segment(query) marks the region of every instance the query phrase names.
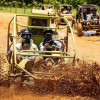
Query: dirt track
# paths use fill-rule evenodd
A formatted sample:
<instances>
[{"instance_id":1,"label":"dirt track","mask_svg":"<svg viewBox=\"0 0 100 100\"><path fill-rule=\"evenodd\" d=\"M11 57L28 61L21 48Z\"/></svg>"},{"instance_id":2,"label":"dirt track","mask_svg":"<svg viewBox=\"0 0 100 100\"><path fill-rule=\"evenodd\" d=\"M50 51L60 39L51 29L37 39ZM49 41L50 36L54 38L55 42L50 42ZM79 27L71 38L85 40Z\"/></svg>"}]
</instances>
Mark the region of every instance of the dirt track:
<instances>
[{"instance_id":1,"label":"dirt track","mask_svg":"<svg viewBox=\"0 0 100 100\"><path fill-rule=\"evenodd\" d=\"M99 50L100 52L100 46L99 48L100 44L100 37L96 36L86 37L85 36L79 37L75 34L75 36L74 34L76 42L77 50L77 54L79 59L84 60L89 62L93 62L97 61L95 62L100 63L100 55ZM8 24L10 20L13 16L15 14L7 13L0 13L0 27L1 25L0 30L0 52L4 52L5 54L6 50L7 39L7 35L8 29L7 31L8 27ZM28 23L24 20L26 20L26 18L24 19L20 18L19 22L20 21L24 23ZM61 35L60 36L65 34L61 31ZM72 41L70 41L70 46L72 43ZM14 25L10 26L13 27L13 26ZM11 31L13 31L12 29Z\"/></svg>"},{"instance_id":2,"label":"dirt track","mask_svg":"<svg viewBox=\"0 0 100 100\"><path fill-rule=\"evenodd\" d=\"M88 37L84 37L86 36L79 37L75 34L74 34L76 42L78 57L79 59L87 61L89 63L96 62L100 64L100 52L99 54L100 48L100 37L96 36ZM21 94L21 92L16 94L14 91L14 94L10 88L9 92L9 94L7 89L4 89L0 88L0 95L3 95L1 96L0 97L2 97L0 100L41 100L39 99L44 100L77 100L81 99L82 100L86 100L82 97L78 96L74 98L66 96L55 95L51 94L45 95L37 95L39 94L34 95L31 93L27 91L28 96L27 94L26 96L26 92L25 94L26 90L25 92ZM10 20L13 16L15 14L3 13L0 12L0 27L1 25L0 30L0 53L6 53L7 35L8 24ZM27 23L23 21L25 20L24 19L20 18L20 21L24 23ZM91 100L91 98L87 98L87 100ZM71 41L70 40L70 45L72 45ZM12 96L11 98L11 94L12 92ZM13 27L13 26L14 25L10 26ZM12 29L11 31L13 31ZM64 35L63 33L62 35Z\"/></svg>"}]
</instances>

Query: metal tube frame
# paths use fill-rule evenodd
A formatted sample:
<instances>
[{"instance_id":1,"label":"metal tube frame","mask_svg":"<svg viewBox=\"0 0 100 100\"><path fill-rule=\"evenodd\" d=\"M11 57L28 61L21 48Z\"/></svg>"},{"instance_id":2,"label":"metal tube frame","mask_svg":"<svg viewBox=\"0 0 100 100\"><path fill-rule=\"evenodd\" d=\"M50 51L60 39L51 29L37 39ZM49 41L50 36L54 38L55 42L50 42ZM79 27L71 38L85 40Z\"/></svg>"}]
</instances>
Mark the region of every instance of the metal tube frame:
<instances>
[{"instance_id":1,"label":"metal tube frame","mask_svg":"<svg viewBox=\"0 0 100 100\"><path fill-rule=\"evenodd\" d=\"M77 58L76 51L76 46L73 32L71 28L71 26L67 19L63 17L49 16L41 16L37 15L39 16L33 15L27 15L23 14L25 15L21 14L15 14L13 18L11 20L8 27L9 27L8 29L8 33L9 35L10 26L11 23L14 18L14 37L18 36L17 35L17 25L21 26L21 27L36 28L46 29L50 28L48 29L53 29L57 30L58 29L62 29L67 28L68 29L68 27L68 25L71 31L72 38L73 40L75 52L75 55L74 55L76 59ZM56 27L49 27L35 26L31 26L23 25L17 22L17 16L32 17L37 17L52 18L58 18L60 20L62 18L66 24L67 25L61 28L57 27L57 25L56 23ZM23 50L18 53L16 53L16 38L13 38L13 45L14 51L13 49L14 57L14 65L21 69L29 75L33 77L35 76L33 75L26 70L22 68L19 66L18 66L16 58L16 55L20 55L31 56L36 56L51 57L57 57L70 58L74 58L72 55L67 52L55 51L39 51L27 50ZM28 54L23 54L23 52L32 52L43 53L62 54L61 56L47 55L43 55L42 53L42 55ZM67 35L67 40L68 38L68 31L67 29L66 37Z\"/></svg>"}]
</instances>

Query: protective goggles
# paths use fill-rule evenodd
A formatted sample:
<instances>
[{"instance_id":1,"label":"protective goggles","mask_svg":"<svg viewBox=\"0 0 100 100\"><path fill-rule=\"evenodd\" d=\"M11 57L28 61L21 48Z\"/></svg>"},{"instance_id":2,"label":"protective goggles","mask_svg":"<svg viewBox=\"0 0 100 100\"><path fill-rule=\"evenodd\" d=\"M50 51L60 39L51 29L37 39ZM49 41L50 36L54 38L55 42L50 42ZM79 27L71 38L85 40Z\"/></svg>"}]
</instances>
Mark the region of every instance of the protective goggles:
<instances>
[{"instance_id":1,"label":"protective goggles","mask_svg":"<svg viewBox=\"0 0 100 100\"><path fill-rule=\"evenodd\" d=\"M52 34L50 33L45 34L46 37L52 37Z\"/></svg>"}]
</instances>

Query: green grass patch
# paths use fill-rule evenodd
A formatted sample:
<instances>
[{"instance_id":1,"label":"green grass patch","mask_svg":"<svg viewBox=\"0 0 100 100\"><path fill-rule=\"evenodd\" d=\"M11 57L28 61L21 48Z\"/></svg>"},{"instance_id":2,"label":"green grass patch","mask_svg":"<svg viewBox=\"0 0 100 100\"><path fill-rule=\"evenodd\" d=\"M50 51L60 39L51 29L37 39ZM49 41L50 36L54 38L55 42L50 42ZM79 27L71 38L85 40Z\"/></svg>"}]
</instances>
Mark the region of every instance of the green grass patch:
<instances>
[{"instance_id":1,"label":"green grass patch","mask_svg":"<svg viewBox=\"0 0 100 100\"><path fill-rule=\"evenodd\" d=\"M14 8L6 7L8 8L4 7L0 7L0 12L6 12L19 14L25 14L23 13L27 14L31 14L31 8L29 8L25 9L25 10L24 12L24 8Z\"/></svg>"},{"instance_id":2,"label":"green grass patch","mask_svg":"<svg viewBox=\"0 0 100 100\"><path fill-rule=\"evenodd\" d=\"M5 8L7 7L0 7L0 12L6 12L19 14L25 14L23 13L27 14L31 14L31 8L29 8L25 9L25 12L24 9L25 8L17 8L17 11L16 8L13 7L12 9L9 7ZM76 9L73 9L73 13L75 17L76 15ZM57 12L57 9L54 10ZM39 9L38 7L37 9Z\"/></svg>"}]
</instances>

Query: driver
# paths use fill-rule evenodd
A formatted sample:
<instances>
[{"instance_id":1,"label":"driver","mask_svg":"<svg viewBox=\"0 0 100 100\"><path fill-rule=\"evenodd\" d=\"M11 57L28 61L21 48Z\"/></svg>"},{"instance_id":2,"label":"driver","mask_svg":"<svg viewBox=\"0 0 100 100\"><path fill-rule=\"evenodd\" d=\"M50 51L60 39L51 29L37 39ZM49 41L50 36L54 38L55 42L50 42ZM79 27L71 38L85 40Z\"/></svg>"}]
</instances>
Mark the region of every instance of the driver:
<instances>
[{"instance_id":1,"label":"driver","mask_svg":"<svg viewBox=\"0 0 100 100\"><path fill-rule=\"evenodd\" d=\"M51 29L45 29L43 32L44 40L41 44L40 42L40 46L38 47L40 47L40 51L50 51L57 50L55 51L63 50L65 46L65 45L62 41L58 40L55 40L52 38L53 34L53 30ZM55 45L55 49L54 47ZM53 47L53 48L52 49L52 47Z\"/></svg>"},{"instance_id":2,"label":"driver","mask_svg":"<svg viewBox=\"0 0 100 100\"><path fill-rule=\"evenodd\" d=\"M40 42L39 48L40 46L40 51L60 51L64 50L65 46L65 45L62 41L58 40L55 40L52 38L53 34L53 30L49 29L45 29L43 32L44 40L41 44ZM53 59L51 58L50 58L46 57L48 58L44 57L44 59L51 59L53 63ZM53 55L50 53L45 53L48 55ZM59 60L55 59L54 60L58 60L56 61L61 62L61 60L57 61Z\"/></svg>"}]
</instances>

